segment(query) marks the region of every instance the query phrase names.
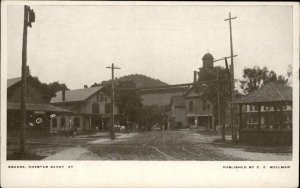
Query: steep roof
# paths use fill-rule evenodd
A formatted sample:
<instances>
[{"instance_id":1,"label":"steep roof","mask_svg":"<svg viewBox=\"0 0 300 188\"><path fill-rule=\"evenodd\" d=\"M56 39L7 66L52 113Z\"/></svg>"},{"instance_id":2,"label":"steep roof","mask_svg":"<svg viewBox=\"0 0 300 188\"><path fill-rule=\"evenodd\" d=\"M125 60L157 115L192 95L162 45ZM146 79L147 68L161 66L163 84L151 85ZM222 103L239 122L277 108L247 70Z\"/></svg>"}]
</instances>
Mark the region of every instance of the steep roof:
<instances>
[{"instance_id":1,"label":"steep roof","mask_svg":"<svg viewBox=\"0 0 300 188\"><path fill-rule=\"evenodd\" d=\"M50 104L40 104L26 103L26 110L31 111L40 111L55 112L59 112L70 113L72 112L63 108L54 106ZM10 110L20 110L20 103L7 103L7 109Z\"/></svg>"},{"instance_id":2,"label":"steep roof","mask_svg":"<svg viewBox=\"0 0 300 188\"><path fill-rule=\"evenodd\" d=\"M17 77L15 78L7 79L7 88L11 87L12 86L21 81L21 77Z\"/></svg>"},{"instance_id":3,"label":"steep roof","mask_svg":"<svg viewBox=\"0 0 300 188\"><path fill-rule=\"evenodd\" d=\"M258 90L256 90L251 92L247 95L240 97L234 101L232 102L235 103L254 103L273 102L277 102L292 101L292 87L279 83L275 82L270 82L265 84Z\"/></svg>"},{"instance_id":4,"label":"steep roof","mask_svg":"<svg viewBox=\"0 0 300 188\"><path fill-rule=\"evenodd\" d=\"M172 96L171 103L171 105L172 103L174 107L184 107L185 105L185 100L184 96Z\"/></svg>"},{"instance_id":5,"label":"steep roof","mask_svg":"<svg viewBox=\"0 0 300 188\"><path fill-rule=\"evenodd\" d=\"M86 100L89 97L94 94L102 88L104 88L101 86L97 86L99 87L94 87L81 89L71 90L66 90L65 93L65 101L62 101L62 91L58 91L56 94L56 97L53 97L50 102L50 103L54 103L71 102L77 102Z\"/></svg>"}]
</instances>

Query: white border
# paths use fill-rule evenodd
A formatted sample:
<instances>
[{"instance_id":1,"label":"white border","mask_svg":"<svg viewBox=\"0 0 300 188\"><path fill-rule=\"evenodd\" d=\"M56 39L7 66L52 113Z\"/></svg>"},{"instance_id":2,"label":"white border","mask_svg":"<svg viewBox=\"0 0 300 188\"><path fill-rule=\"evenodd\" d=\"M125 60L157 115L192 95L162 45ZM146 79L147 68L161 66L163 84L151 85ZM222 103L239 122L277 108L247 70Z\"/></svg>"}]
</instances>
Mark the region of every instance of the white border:
<instances>
[{"instance_id":1,"label":"white border","mask_svg":"<svg viewBox=\"0 0 300 188\"><path fill-rule=\"evenodd\" d=\"M16 1L5 1L1 3L1 93L1 185L7 187L55 187L110 187L115 186L130 187L166 187L197 187L202 186L209 187L213 186L226 187L254 187L258 186L265 187L294 187L298 185L299 147L299 58L299 4L290 2L264 2L260 3L256 2L251 3L247 2L79 2L53 1L49 2L45 1ZM167 6L188 5L248 5L252 6L257 5L276 5L293 6L293 35L294 39L293 48L294 52L293 57L293 146L293 161L286 161L269 162L263 161L256 162L248 161L223 161L175 162L171 161L163 162L102 161L30 161L6 161L6 87L7 43L6 39L7 9L7 5L25 5L23 4L34 5L110 5L116 6L125 5L163 5ZM291 169L270 169L264 170L260 169L246 170L241 169L233 170L228 170L221 168L225 165L255 165L291 166ZM74 169L8 169L7 165L65 165L63 166L73 165Z\"/></svg>"}]
</instances>

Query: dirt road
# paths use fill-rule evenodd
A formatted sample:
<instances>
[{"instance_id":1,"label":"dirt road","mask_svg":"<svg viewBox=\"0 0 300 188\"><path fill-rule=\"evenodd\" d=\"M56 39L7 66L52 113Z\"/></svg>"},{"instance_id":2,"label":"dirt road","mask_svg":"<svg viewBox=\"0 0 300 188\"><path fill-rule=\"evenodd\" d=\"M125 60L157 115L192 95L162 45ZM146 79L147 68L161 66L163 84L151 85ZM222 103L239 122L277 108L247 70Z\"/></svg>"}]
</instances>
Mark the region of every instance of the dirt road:
<instances>
[{"instance_id":1,"label":"dirt road","mask_svg":"<svg viewBox=\"0 0 300 188\"><path fill-rule=\"evenodd\" d=\"M182 161L186 160L193 161L240 161L251 160L276 161L291 160L292 156L291 147L262 147L234 145L215 142L221 136L207 132L203 132L196 130L183 130L179 131L160 131L136 133L118 133L116 140L111 141L108 136L108 133L102 133L97 135L72 138L52 138L31 140L30 149L39 155L45 156L43 160L132 160L155 161L162 161L169 160ZM231 138L228 135L227 139Z\"/></svg>"}]
</instances>

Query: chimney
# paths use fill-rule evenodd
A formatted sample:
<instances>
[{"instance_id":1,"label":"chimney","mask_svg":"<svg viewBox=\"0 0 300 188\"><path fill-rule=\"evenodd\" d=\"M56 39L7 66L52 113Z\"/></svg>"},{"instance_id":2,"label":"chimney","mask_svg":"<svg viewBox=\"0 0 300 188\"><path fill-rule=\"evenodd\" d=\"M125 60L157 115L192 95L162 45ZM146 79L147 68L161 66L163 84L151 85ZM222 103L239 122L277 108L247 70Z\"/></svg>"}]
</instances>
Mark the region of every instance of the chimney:
<instances>
[{"instance_id":1,"label":"chimney","mask_svg":"<svg viewBox=\"0 0 300 188\"><path fill-rule=\"evenodd\" d=\"M84 85L84 88L88 88L88 85Z\"/></svg>"},{"instance_id":2,"label":"chimney","mask_svg":"<svg viewBox=\"0 0 300 188\"><path fill-rule=\"evenodd\" d=\"M194 83L198 82L197 81L197 71L194 71Z\"/></svg>"},{"instance_id":3,"label":"chimney","mask_svg":"<svg viewBox=\"0 0 300 188\"><path fill-rule=\"evenodd\" d=\"M26 72L25 73L26 77L31 75L29 66L27 64L26 68Z\"/></svg>"},{"instance_id":4,"label":"chimney","mask_svg":"<svg viewBox=\"0 0 300 188\"><path fill-rule=\"evenodd\" d=\"M62 96L62 101L65 101L65 85L63 83Z\"/></svg>"}]
</instances>

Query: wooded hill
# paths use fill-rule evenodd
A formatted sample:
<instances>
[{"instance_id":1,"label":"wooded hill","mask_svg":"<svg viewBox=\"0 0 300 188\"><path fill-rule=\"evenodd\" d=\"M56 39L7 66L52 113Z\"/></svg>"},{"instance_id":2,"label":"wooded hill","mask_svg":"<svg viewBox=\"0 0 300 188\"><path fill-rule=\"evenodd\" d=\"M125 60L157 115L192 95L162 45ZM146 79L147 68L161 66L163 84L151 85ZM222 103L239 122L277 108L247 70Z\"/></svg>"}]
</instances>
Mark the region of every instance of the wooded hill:
<instances>
[{"instance_id":1,"label":"wooded hill","mask_svg":"<svg viewBox=\"0 0 300 188\"><path fill-rule=\"evenodd\" d=\"M135 83L137 88L152 87L165 86L169 84L163 82L158 79L155 79L144 75L138 74L132 74L130 75L124 76L119 78L115 78L115 81L116 83L120 81L131 81ZM102 81L99 85L98 83L94 83L91 87L101 85L106 85L110 83L112 81L110 80L106 81Z\"/></svg>"}]
</instances>

